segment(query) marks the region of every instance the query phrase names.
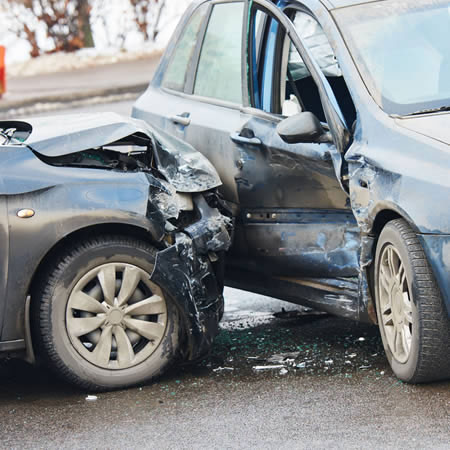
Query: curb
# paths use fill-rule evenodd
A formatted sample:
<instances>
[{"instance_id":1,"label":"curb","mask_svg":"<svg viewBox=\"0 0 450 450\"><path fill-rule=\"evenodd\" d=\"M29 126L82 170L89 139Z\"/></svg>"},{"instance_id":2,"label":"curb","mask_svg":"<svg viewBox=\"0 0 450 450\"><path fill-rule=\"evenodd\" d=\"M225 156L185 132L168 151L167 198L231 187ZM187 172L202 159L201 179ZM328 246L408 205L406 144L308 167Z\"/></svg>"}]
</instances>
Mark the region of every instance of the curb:
<instances>
[{"instance_id":1,"label":"curb","mask_svg":"<svg viewBox=\"0 0 450 450\"><path fill-rule=\"evenodd\" d=\"M134 94L139 94L143 92L147 89L149 83L147 83L102 89L87 90L80 92L74 92L66 94L50 95L40 97L38 96L16 101L0 100L0 113L7 113L12 110L23 109L34 109L37 104L60 104L62 109L65 104L77 101L89 100L95 97L105 97L117 95Z\"/></svg>"}]
</instances>

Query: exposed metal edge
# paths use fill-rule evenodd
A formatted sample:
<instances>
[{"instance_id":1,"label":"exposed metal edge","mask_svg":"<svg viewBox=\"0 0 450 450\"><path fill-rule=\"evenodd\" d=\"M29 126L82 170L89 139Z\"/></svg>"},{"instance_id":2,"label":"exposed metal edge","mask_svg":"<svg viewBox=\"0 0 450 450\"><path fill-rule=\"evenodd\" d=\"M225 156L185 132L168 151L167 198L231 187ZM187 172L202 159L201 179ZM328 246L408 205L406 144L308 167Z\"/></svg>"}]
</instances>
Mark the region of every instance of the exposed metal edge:
<instances>
[{"instance_id":1,"label":"exposed metal edge","mask_svg":"<svg viewBox=\"0 0 450 450\"><path fill-rule=\"evenodd\" d=\"M269 296L273 296L273 292L277 292L276 298L283 300L327 312L331 314L355 320L359 320L359 299L357 290L334 290L325 289L322 283L313 287L307 284L294 282L283 279L264 276L260 274L227 268L226 277L226 285L234 288L241 289Z\"/></svg>"},{"instance_id":2,"label":"exposed metal edge","mask_svg":"<svg viewBox=\"0 0 450 450\"><path fill-rule=\"evenodd\" d=\"M313 288L324 291L336 293L348 292L349 288L348 286L342 287L333 286L325 283L321 280L317 280L304 278L294 278L290 277L276 276L274 278L291 283L298 284L304 286Z\"/></svg>"}]
</instances>

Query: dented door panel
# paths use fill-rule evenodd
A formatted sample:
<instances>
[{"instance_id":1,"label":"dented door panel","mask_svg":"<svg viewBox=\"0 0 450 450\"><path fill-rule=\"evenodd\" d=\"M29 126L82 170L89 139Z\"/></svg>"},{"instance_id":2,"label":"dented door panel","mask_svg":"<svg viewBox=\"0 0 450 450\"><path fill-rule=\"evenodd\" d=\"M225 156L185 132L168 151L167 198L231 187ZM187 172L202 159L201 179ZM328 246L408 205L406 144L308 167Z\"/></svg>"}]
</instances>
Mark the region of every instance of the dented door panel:
<instances>
[{"instance_id":1,"label":"dented door panel","mask_svg":"<svg viewBox=\"0 0 450 450\"><path fill-rule=\"evenodd\" d=\"M271 120L251 116L240 133L250 132L261 141L261 145L238 145L240 170L236 178L240 204L243 209L262 208L313 208L339 210L350 210L350 205L348 197L341 187L336 174L335 161L331 156L336 148L331 144L320 144L316 143L300 144L285 144L276 132L276 127L279 120L275 118Z\"/></svg>"},{"instance_id":2,"label":"dented door panel","mask_svg":"<svg viewBox=\"0 0 450 450\"><path fill-rule=\"evenodd\" d=\"M273 275L312 277L345 277L358 276L358 255L360 244L359 229L351 213L341 212L331 213L325 210L282 210L278 209L267 218L264 210L254 212L249 218L245 218L245 231L250 250L250 255L259 266L259 270Z\"/></svg>"}]
</instances>

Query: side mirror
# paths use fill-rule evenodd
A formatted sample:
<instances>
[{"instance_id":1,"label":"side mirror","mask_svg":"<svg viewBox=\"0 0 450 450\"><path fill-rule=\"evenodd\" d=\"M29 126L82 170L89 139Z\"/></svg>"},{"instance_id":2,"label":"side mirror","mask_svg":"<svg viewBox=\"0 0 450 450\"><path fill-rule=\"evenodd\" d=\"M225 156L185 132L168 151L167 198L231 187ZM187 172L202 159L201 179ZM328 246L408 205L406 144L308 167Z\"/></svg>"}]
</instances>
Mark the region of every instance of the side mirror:
<instances>
[{"instance_id":1,"label":"side mirror","mask_svg":"<svg viewBox=\"0 0 450 450\"><path fill-rule=\"evenodd\" d=\"M317 117L312 112L305 111L282 120L277 126L277 132L283 141L290 144L301 143L324 142L331 142L331 135L325 131Z\"/></svg>"}]
</instances>

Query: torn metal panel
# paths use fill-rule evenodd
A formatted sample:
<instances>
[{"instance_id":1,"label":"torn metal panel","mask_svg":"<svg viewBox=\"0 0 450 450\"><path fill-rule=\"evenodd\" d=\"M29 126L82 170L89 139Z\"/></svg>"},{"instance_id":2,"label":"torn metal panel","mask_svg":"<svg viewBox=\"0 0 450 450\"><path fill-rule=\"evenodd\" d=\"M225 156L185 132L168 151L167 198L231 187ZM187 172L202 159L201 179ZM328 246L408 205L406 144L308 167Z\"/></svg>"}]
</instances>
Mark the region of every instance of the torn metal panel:
<instances>
[{"instance_id":1,"label":"torn metal panel","mask_svg":"<svg viewBox=\"0 0 450 450\"><path fill-rule=\"evenodd\" d=\"M223 297L219 287L220 283L212 263L211 253L216 253L227 251L231 244L230 232L231 228L231 221L216 209L209 206L202 195L197 195L194 199L194 203L200 215L200 219L180 232L175 234L175 244L161 251L157 255L155 266L151 279L156 283L165 288L175 302L182 316L188 341L186 350L188 359L195 359L206 353L210 348L213 339L218 332L218 324L223 308Z\"/></svg>"}]
</instances>

